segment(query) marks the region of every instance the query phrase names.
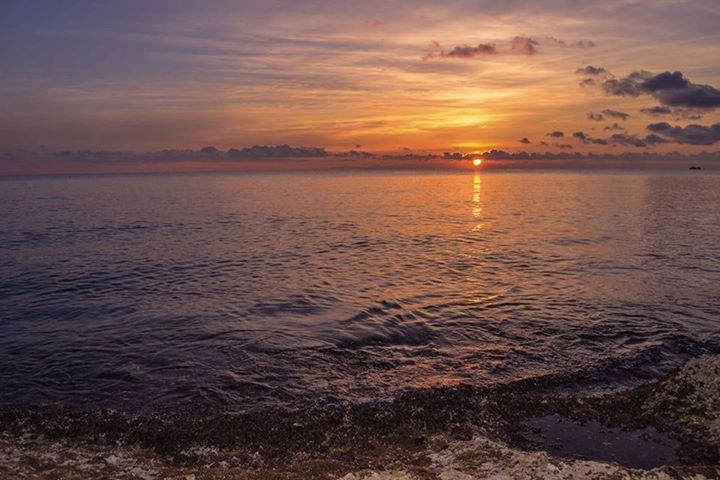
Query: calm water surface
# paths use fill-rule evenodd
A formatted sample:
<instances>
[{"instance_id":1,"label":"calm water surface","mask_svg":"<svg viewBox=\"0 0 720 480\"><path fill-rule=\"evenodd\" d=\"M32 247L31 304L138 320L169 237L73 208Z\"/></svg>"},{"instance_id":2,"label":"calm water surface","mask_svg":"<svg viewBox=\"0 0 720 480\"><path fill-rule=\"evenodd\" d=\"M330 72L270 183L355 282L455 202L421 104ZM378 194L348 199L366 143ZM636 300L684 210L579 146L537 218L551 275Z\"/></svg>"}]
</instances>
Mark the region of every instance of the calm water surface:
<instances>
[{"instance_id":1,"label":"calm water surface","mask_svg":"<svg viewBox=\"0 0 720 480\"><path fill-rule=\"evenodd\" d=\"M660 375L664 366L678 364L697 342L720 343L720 175L681 173L677 174L603 173L402 173L166 175L0 179L0 403L31 405L55 403L86 407L114 407L131 411L204 405L235 409L272 405L296 405L321 398L355 401L385 397L404 389L463 383L485 385L562 372L595 371L612 361L634 365L633 374L611 380L623 382Z\"/></svg>"}]
</instances>

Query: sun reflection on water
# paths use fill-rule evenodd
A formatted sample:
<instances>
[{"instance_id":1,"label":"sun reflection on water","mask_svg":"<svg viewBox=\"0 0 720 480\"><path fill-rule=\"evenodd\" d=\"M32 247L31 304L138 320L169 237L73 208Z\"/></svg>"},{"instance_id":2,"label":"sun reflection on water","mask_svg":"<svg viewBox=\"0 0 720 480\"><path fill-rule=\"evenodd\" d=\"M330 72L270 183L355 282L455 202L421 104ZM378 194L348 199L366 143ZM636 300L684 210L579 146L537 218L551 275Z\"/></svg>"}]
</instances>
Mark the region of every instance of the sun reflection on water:
<instances>
[{"instance_id":1,"label":"sun reflection on water","mask_svg":"<svg viewBox=\"0 0 720 480\"><path fill-rule=\"evenodd\" d=\"M480 205L482 184L481 180L481 176L479 172L475 172L473 179L473 196L472 200L473 204L473 216L476 224L473 228L474 231L480 230L483 224L478 222L482 214L483 209Z\"/></svg>"}]
</instances>

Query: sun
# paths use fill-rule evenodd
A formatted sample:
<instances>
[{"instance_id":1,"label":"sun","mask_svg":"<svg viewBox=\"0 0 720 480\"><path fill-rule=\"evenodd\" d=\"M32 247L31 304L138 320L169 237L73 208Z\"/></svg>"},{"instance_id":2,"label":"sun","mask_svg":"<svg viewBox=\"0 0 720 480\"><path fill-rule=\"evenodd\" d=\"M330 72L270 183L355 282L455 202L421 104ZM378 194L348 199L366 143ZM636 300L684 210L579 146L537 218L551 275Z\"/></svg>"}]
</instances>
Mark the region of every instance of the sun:
<instances>
[{"instance_id":1,"label":"sun","mask_svg":"<svg viewBox=\"0 0 720 480\"><path fill-rule=\"evenodd\" d=\"M478 158L474 158L472 162L474 167L478 167L482 165L482 159Z\"/></svg>"}]
</instances>

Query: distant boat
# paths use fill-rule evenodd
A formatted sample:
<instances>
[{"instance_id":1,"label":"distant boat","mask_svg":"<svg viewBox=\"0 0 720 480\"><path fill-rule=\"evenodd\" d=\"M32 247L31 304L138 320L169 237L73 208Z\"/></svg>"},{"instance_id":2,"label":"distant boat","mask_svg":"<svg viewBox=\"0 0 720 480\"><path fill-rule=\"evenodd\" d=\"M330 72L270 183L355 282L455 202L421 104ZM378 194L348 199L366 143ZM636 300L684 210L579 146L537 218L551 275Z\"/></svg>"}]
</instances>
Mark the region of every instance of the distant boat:
<instances>
[{"instance_id":1,"label":"distant boat","mask_svg":"<svg viewBox=\"0 0 720 480\"><path fill-rule=\"evenodd\" d=\"M691 166L690 165L689 170L702 170L702 167L698 166Z\"/></svg>"}]
</instances>

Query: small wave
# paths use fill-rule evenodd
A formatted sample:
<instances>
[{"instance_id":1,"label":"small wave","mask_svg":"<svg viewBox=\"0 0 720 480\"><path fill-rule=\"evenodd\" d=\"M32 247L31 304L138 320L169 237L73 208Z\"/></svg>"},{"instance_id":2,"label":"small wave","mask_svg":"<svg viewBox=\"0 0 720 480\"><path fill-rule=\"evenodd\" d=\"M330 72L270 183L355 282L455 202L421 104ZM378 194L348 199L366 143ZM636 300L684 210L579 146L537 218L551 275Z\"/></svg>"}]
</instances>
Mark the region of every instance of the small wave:
<instances>
[{"instance_id":1,"label":"small wave","mask_svg":"<svg viewBox=\"0 0 720 480\"><path fill-rule=\"evenodd\" d=\"M598 394L631 388L661 379L678 368L690 359L709 354L720 354L720 342L695 340L683 335L670 335L638 351L604 360L577 370L531 377L512 382L513 388L530 388L542 392L568 395L577 394L578 391L591 392Z\"/></svg>"}]
</instances>

